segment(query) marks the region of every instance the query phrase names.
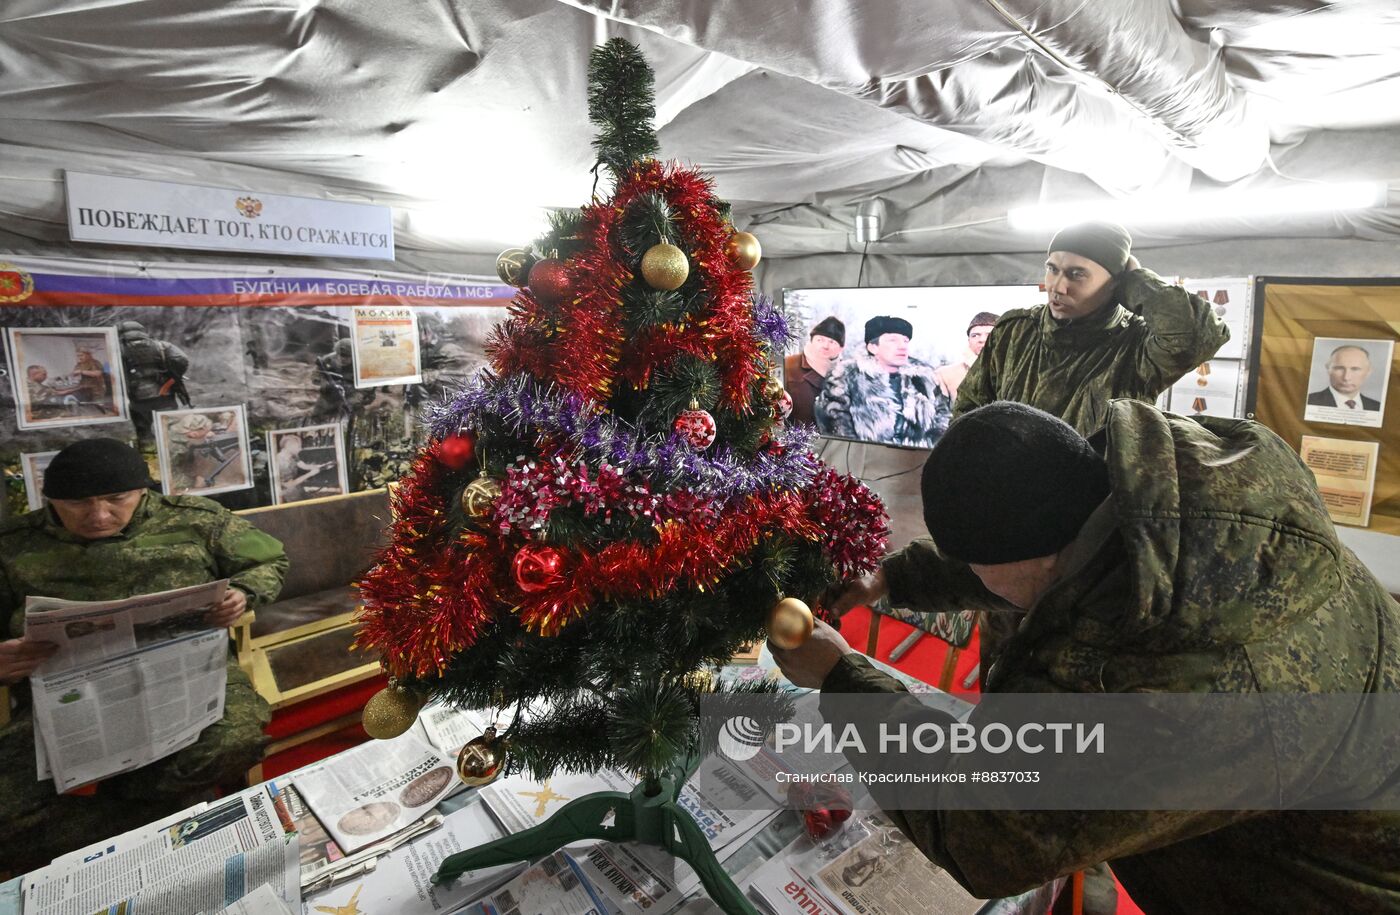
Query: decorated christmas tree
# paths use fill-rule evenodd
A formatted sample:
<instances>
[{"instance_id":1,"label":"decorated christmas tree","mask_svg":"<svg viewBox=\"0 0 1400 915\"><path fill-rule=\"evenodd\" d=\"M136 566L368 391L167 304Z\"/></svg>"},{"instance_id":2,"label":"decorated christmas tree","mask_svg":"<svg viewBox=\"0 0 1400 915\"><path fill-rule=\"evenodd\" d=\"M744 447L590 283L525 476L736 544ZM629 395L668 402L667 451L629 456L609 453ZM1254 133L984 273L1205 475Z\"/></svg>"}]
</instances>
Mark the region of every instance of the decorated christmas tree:
<instances>
[{"instance_id":1,"label":"decorated christmas tree","mask_svg":"<svg viewBox=\"0 0 1400 915\"><path fill-rule=\"evenodd\" d=\"M576 211L555 212L548 233L529 248L503 252L497 269L521 290L489 343L491 369L434 411L431 442L396 489L391 541L359 586L364 606L358 643L379 651L394 684L366 708L366 728L383 737L405 730L427 697L494 712L504 724L465 747L457 768L467 782L479 785L509 770L549 774L615 767L638 774L633 796L580 798L537 829L449 859L438 876L448 879L468 867L535 855L584 836L652 841L689 860L727 911L749 911L673 801L703 747L697 721L700 703L725 689L704 672L764 635L785 646L800 644L812 628L809 606L830 583L873 570L887 543L887 520L878 499L860 483L821 464L811 452L812 429L784 425L791 402L771 374L788 341L787 321L768 298L754 294L750 271L760 259L757 239L734 228L709 179L693 169L656 161L652 73L636 47L614 38L591 55L589 104L601 179L612 178L611 193Z\"/></svg>"}]
</instances>

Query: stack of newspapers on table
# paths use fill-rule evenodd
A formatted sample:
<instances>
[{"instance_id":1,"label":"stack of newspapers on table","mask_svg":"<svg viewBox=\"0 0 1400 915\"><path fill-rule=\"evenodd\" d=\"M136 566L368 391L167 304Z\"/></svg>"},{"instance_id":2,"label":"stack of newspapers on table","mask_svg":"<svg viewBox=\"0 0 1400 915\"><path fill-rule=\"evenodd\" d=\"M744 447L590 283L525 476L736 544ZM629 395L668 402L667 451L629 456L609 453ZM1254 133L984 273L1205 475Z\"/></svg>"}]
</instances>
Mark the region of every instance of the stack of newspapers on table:
<instances>
[{"instance_id":1,"label":"stack of newspapers on table","mask_svg":"<svg viewBox=\"0 0 1400 915\"><path fill-rule=\"evenodd\" d=\"M543 822L574 798L601 791L630 792L635 779L613 769L589 774L561 773L541 783L519 774L470 791L456 779L452 758L491 723L480 713L430 705L408 732L393 740L375 741L212 805L204 805L58 860L24 879L25 915L91 915L95 912L137 912L141 915L194 915L226 910L237 915L452 915L719 915L691 867L655 846L584 840L537 861L482 868L441 886L430 880L445 857ZM878 811L856 811L840 828L816 842L805 834L799 813L785 808L777 757L765 751L743 762L713 755L687 782L677 800L699 825L724 869L760 910L776 915L883 915L1044 911L1048 896L983 906L928 860ZM725 672L741 680L767 675L754 667Z\"/></svg>"},{"instance_id":2,"label":"stack of newspapers on table","mask_svg":"<svg viewBox=\"0 0 1400 915\"><path fill-rule=\"evenodd\" d=\"M279 915L302 910L298 868L299 845L291 821L268 786L259 786L211 804L202 804L138 829L65 855L23 877L22 887L25 915L91 915L95 912L138 912L142 915L191 915L227 910L244 915Z\"/></svg>"}]
</instances>

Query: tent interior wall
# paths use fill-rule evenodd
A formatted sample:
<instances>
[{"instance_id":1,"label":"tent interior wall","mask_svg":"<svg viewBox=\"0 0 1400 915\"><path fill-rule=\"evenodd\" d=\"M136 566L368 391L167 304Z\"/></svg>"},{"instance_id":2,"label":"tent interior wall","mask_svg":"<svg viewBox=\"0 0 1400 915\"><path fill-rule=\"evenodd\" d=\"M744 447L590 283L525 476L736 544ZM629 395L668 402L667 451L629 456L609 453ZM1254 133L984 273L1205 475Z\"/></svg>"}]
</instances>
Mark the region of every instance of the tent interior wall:
<instances>
[{"instance_id":1,"label":"tent interior wall","mask_svg":"<svg viewBox=\"0 0 1400 915\"><path fill-rule=\"evenodd\" d=\"M703 167L765 249L755 282L775 298L786 287L1024 283L1037 281L1049 232L1013 230L1006 219L1010 207L1227 189L1282 190L1337 179L1400 183L1400 13L1393 1L1120 0L1093 5L1077 0L814 0L792 5L579 0L398 4L392 17L374 0L172 2L168 0L13 0L0 11L0 250L13 255L61 255L122 260L279 265L286 258L70 244L62 183L66 169L394 206L397 259L390 262L297 259L298 266L491 276L496 252L532 238L542 208L578 205L589 198L592 128L585 117L587 56L592 45L619 34L639 44L655 68L660 155ZM1141 262L1164 275L1400 276L1400 207L1389 203L1358 212L1259 217L1246 214L1166 231L1133 230ZM892 503L897 545L920 531L915 452L831 442L825 458L864 473ZM857 207L878 197L889 214L865 261L853 230Z\"/></svg>"}]
</instances>

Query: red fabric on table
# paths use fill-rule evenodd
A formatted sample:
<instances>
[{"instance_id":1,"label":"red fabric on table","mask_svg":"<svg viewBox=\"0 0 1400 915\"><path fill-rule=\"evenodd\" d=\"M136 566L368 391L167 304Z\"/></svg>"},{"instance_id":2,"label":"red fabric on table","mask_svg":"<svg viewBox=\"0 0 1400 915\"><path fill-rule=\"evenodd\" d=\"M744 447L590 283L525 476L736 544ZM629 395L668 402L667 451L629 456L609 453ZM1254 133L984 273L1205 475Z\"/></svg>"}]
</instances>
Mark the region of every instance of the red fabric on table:
<instances>
[{"instance_id":1,"label":"red fabric on table","mask_svg":"<svg viewBox=\"0 0 1400 915\"><path fill-rule=\"evenodd\" d=\"M931 685L937 686L950 645L937 637L927 635L891 666ZM963 687L962 682L978 664L979 645L978 634L975 630L969 644L959 652L949 693L975 703L981 697L978 682L974 680L970 689ZM876 659L889 664L889 655L913 630L912 626L891 617L884 617L881 621L877 642ZM866 646L872 613L867 608L859 607L847 613L841 620L840 632L851 646L863 652Z\"/></svg>"}]
</instances>

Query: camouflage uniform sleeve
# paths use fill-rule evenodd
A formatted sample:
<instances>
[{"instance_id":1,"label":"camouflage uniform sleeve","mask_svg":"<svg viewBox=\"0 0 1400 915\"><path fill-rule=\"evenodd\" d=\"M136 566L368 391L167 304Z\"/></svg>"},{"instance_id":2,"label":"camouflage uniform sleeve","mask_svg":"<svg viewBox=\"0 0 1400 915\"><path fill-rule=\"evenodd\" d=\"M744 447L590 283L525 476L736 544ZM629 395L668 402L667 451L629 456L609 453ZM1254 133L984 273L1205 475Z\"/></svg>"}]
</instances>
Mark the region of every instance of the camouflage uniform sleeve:
<instances>
[{"instance_id":1,"label":"camouflage uniform sleeve","mask_svg":"<svg viewBox=\"0 0 1400 915\"><path fill-rule=\"evenodd\" d=\"M818 419L817 425L820 432L840 437L855 438L855 431L850 409L848 385L845 377L851 363L843 362L835 366L825 381L820 392L815 399L814 412Z\"/></svg>"},{"instance_id":2,"label":"camouflage uniform sleeve","mask_svg":"<svg viewBox=\"0 0 1400 915\"><path fill-rule=\"evenodd\" d=\"M938 552L931 539L925 538L912 542L903 549L884 558L882 566L891 606L929 613L955 612L968 609L985 610L991 612L1009 610L1009 606L986 590L976 576L966 564L946 557Z\"/></svg>"},{"instance_id":3,"label":"camouflage uniform sleeve","mask_svg":"<svg viewBox=\"0 0 1400 915\"><path fill-rule=\"evenodd\" d=\"M1170 845L1255 815L1248 811L1082 811L946 810L929 803L929 809L903 810L882 804L882 810L926 857L943 868L971 893L981 898L1002 898L1030 890L1054 879L1108 861ZM839 662L823 684L821 693L907 693L897 680L872 667L864 656L850 653ZM919 722L934 722L947 727L954 719L909 697L898 700L898 710L884 721L901 720L911 729ZM822 702L822 717L840 733L849 725L868 728L869 722L844 721L842 709L849 713L851 706ZM879 753L864 754L848 749L846 755L857 771L880 771ZM870 792L877 802L892 796L874 784ZM948 758L945 771L955 772L962 768L958 758ZM866 740L867 746L878 747L877 740Z\"/></svg>"},{"instance_id":4,"label":"camouflage uniform sleeve","mask_svg":"<svg viewBox=\"0 0 1400 915\"><path fill-rule=\"evenodd\" d=\"M1169 386L1194 367L1210 359L1229 338L1229 331L1206 301L1178 286L1169 285L1149 269L1136 269L1128 272L1121 281L1118 297L1125 308L1141 316L1146 323L1147 333L1137 353L1137 369L1140 377L1147 382L1153 395Z\"/></svg>"},{"instance_id":5,"label":"camouflage uniform sleeve","mask_svg":"<svg viewBox=\"0 0 1400 915\"><path fill-rule=\"evenodd\" d=\"M226 511L213 548L220 575L230 578L230 584L247 592L249 609L272 602L277 598L288 568L288 561L281 542L258 529L245 519Z\"/></svg>"}]
</instances>

